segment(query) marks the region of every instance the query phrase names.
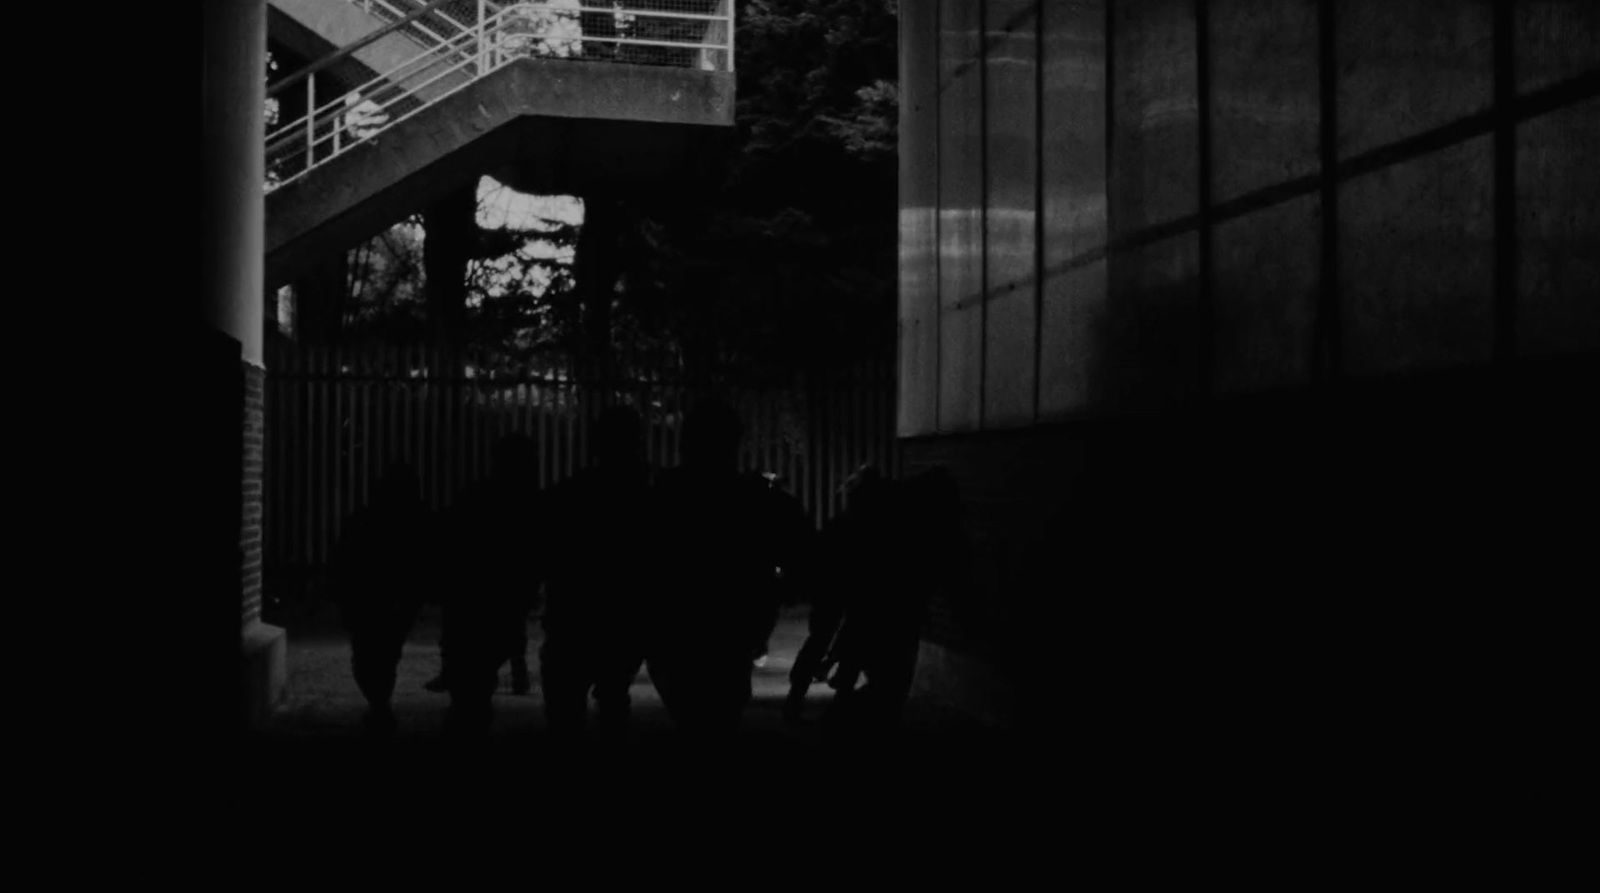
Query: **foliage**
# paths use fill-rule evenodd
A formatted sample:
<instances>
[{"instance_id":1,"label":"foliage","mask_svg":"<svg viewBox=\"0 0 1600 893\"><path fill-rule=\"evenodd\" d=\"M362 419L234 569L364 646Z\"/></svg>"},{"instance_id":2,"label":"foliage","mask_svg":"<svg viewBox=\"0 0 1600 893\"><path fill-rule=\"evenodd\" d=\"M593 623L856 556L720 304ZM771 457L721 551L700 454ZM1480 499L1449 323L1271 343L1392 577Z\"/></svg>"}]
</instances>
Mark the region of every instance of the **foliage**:
<instances>
[{"instance_id":1,"label":"foliage","mask_svg":"<svg viewBox=\"0 0 1600 893\"><path fill-rule=\"evenodd\" d=\"M895 135L898 103L896 4L890 0L740 0L738 14L736 139L721 183L696 206L627 208L613 247L619 260L610 323L614 340L647 351L687 354L701 364L741 363L781 377L818 360L893 354L898 243ZM467 271L469 338L523 362L542 354L573 350L581 340L582 316L571 257L579 228L547 219L522 230L480 230L480 249ZM352 332L413 331L424 324L420 229L402 224L351 253L351 293L345 322Z\"/></svg>"}]
</instances>

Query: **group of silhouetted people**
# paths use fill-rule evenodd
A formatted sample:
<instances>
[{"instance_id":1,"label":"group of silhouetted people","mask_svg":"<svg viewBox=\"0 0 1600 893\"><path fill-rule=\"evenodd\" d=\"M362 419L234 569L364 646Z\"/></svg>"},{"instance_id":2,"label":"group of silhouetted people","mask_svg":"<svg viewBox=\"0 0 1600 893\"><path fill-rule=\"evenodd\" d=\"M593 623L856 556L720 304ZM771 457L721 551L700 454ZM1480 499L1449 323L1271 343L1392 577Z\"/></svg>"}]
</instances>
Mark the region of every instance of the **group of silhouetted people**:
<instances>
[{"instance_id":1,"label":"group of silhouetted people","mask_svg":"<svg viewBox=\"0 0 1600 893\"><path fill-rule=\"evenodd\" d=\"M861 729L895 724L911 691L925 606L944 573L935 557L954 554L956 495L948 477L938 471L900 482L865 468L851 480L846 510L818 535L797 500L763 476L738 471L741 422L727 405L712 400L696 408L685 422L682 465L653 474L642 453L642 422L630 407L607 408L595 421L592 460L586 468L547 490L538 486L538 456L531 440L515 434L496 445L490 476L471 486L437 519L424 507L417 474L402 462L384 473L369 504L351 517L334 562L336 592L351 640L353 672L369 707L366 724L375 731L393 731L392 699L400 653L423 604L442 606L441 673L427 687L450 694L446 731L471 735L489 730L501 668L510 663L513 691L529 691L527 621L542 595L544 642L538 656L545 713L551 733L569 739L585 730L592 696L601 729L617 733L629 724L631 686L645 667L669 715L680 730L711 739L735 733L752 694L752 676L778 621L785 587L798 587L813 602L809 636L793 668L785 714L798 720L811 684L826 680L837 692L829 715Z\"/></svg>"}]
</instances>

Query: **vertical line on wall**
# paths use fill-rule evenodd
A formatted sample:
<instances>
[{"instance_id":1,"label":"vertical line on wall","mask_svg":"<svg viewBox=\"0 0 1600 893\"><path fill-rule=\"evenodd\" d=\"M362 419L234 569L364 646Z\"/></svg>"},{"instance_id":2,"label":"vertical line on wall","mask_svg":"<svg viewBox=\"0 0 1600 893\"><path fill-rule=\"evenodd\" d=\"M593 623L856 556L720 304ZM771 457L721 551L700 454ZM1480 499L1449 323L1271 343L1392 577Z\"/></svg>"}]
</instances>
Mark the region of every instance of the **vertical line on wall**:
<instances>
[{"instance_id":1,"label":"vertical line on wall","mask_svg":"<svg viewBox=\"0 0 1600 893\"><path fill-rule=\"evenodd\" d=\"M1212 174L1210 45L1208 0L1195 0L1197 81L1198 155L1199 168L1198 199L1200 214L1199 239L1199 303L1200 314L1198 362L1198 395L1203 399L1211 393L1214 385L1214 374L1216 327L1213 282L1213 268Z\"/></svg>"},{"instance_id":2,"label":"vertical line on wall","mask_svg":"<svg viewBox=\"0 0 1600 893\"><path fill-rule=\"evenodd\" d=\"M1506 362L1515 355L1515 305L1518 274L1517 259L1516 170L1517 162L1515 94L1514 6L1510 0L1494 0L1494 77L1495 105L1494 160L1495 172L1494 191L1495 237L1494 357L1497 362Z\"/></svg>"},{"instance_id":3,"label":"vertical line on wall","mask_svg":"<svg viewBox=\"0 0 1600 893\"><path fill-rule=\"evenodd\" d=\"M1341 361L1341 343L1338 262L1337 91L1336 47L1337 39L1336 0L1319 0L1319 66L1321 214L1321 278L1318 310L1314 332L1315 379L1322 382L1331 382L1339 377Z\"/></svg>"}]
</instances>

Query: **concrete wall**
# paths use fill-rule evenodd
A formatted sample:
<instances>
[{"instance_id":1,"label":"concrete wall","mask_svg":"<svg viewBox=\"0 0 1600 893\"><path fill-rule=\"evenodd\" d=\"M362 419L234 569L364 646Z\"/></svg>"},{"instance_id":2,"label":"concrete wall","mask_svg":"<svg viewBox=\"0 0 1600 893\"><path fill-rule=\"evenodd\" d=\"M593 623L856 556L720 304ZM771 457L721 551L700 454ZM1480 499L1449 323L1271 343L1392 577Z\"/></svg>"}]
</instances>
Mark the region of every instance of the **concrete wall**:
<instances>
[{"instance_id":1,"label":"concrete wall","mask_svg":"<svg viewBox=\"0 0 1600 893\"><path fill-rule=\"evenodd\" d=\"M975 551L976 588L937 605L930 639L1005 667L1013 679L1157 680L1205 699L1182 675L1275 698L1242 664L1306 670L1337 631L1352 649L1333 662L1354 678L1377 678L1348 655L1367 649L1374 665L1396 666L1402 649L1373 629L1442 631L1462 616L1439 600L1478 571L1514 580L1528 537L1515 517L1560 540L1553 518L1574 494L1595 492L1581 450L1600 446L1563 417L1594 400L1600 281L1591 245L1600 244L1600 178L1579 156L1600 137L1600 6L1575 2L1232 0L988 2L902 5L901 368L899 423L906 472L942 463L960 483ZM1549 484L1527 496L1528 474Z\"/></svg>"},{"instance_id":2,"label":"concrete wall","mask_svg":"<svg viewBox=\"0 0 1600 893\"><path fill-rule=\"evenodd\" d=\"M902 359L902 436L1013 428L1092 412L1158 409L1326 380L1474 367L1504 356L1560 354L1600 349L1594 262L1576 246L1600 240L1595 173L1576 154L1595 134L1596 6L1574 2L1519 2L1506 7L1499 66L1493 3L1371 0L1328 7L1314 0L1169 0L1135 3L948 2L903 10Z\"/></svg>"}]
</instances>

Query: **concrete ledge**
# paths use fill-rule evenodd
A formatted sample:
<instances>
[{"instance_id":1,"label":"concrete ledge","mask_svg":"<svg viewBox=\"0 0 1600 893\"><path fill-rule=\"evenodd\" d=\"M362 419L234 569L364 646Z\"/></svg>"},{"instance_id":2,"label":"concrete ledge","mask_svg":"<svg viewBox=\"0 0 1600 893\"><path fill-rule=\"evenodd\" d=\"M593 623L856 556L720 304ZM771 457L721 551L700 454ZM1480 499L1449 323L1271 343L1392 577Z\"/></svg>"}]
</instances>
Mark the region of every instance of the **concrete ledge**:
<instances>
[{"instance_id":1,"label":"concrete ledge","mask_svg":"<svg viewBox=\"0 0 1600 893\"><path fill-rule=\"evenodd\" d=\"M258 728L266 723L285 698L287 677L286 672L287 638L283 628L252 620L243 630L242 664L246 715L246 720L250 727Z\"/></svg>"},{"instance_id":2,"label":"concrete ledge","mask_svg":"<svg viewBox=\"0 0 1600 893\"><path fill-rule=\"evenodd\" d=\"M1016 689L985 662L924 639L920 644L913 693L933 700L976 723L997 730L1013 730L1016 726Z\"/></svg>"}]
</instances>

